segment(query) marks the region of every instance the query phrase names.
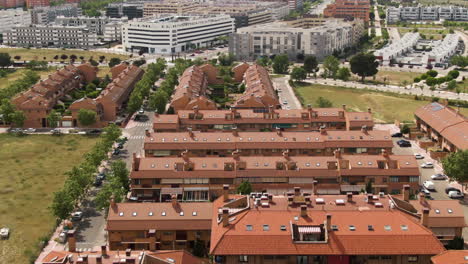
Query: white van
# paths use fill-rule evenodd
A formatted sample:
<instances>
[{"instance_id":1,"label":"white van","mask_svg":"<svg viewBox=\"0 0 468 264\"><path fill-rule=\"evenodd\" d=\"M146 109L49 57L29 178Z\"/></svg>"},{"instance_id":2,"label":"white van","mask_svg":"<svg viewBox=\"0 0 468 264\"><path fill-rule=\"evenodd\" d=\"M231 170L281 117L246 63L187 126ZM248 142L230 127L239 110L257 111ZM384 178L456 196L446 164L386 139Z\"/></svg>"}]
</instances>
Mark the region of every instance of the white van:
<instances>
[{"instance_id":1,"label":"white van","mask_svg":"<svg viewBox=\"0 0 468 264\"><path fill-rule=\"evenodd\" d=\"M424 187L429 190L435 190L435 186L433 182L431 181L424 181L423 184Z\"/></svg>"}]
</instances>

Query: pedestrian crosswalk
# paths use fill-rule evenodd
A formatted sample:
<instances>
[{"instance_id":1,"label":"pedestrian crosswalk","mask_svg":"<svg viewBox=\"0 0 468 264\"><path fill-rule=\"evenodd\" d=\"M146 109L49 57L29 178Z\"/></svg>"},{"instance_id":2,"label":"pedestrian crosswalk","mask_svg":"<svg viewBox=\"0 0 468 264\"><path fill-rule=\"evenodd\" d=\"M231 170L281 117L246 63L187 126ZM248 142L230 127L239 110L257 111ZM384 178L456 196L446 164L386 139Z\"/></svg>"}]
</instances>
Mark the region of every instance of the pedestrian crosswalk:
<instances>
[{"instance_id":1,"label":"pedestrian crosswalk","mask_svg":"<svg viewBox=\"0 0 468 264\"><path fill-rule=\"evenodd\" d=\"M139 123L134 126L136 127L152 127L152 123Z\"/></svg>"},{"instance_id":2,"label":"pedestrian crosswalk","mask_svg":"<svg viewBox=\"0 0 468 264\"><path fill-rule=\"evenodd\" d=\"M76 252L88 252L93 251L93 248L83 247L77 247L76 250ZM64 250L67 251L69 251L69 247L67 245Z\"/></svg>"},{"instance_id":3,"label":"pedestrian crosswalk","mask_svg":"<svg viewBox=\"0 0 468 264\"><path fill-rule=\"evenodd\" d=\"M139 135L137 136L130 136L130 140L143 139L146 137L143 135Z\"/></svg>"}]
</instances>

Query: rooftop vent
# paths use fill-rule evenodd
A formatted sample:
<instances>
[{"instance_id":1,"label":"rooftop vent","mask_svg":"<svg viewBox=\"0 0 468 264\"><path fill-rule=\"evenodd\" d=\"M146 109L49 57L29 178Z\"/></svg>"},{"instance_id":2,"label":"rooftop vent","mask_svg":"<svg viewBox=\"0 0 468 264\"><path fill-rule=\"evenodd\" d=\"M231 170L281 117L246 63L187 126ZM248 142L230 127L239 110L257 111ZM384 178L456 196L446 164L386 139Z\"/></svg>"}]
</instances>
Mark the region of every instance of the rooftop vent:
<instances>
[{"instance_id":1,"label":"rooftop vent","mask_svg":"<svg viewBox=\"0 0 468 264\"><path fill-rule=\"evenodd\" d=\"M134 212L133 211L132 216L136 217L134 216L137 216L137 214L138 213Z\"/></svg>"},{"instance_id":2,"label":"rooftop vent","mask_svg":"<svg viewBox=\"0 0 468 264\"><path fill-rule=\"evenodd\" d=\"M451 209L447 209L448 213L451 214L453 213L453 210Z\"/></svg>"},{"instance_id":3,"label":"rooftop vent","mask_svg":"<svg viewBox=\"0 0 468 264\"><path fill-rule=\"evenodd\" d=\"M374 231L374 229L373 225L368 225L368 231Z\"/></svg>"},{"instance_id":4,"label":"rooftop vent","mask_svg":"<svg viewBox=\"0 0 468 264\"><path fill-rule=\"evenodd\" d=\"M345 205L345 201L342 199L337 199L336 202L337 205Z\"/></svg>"},{"instance_id":5,"label":"rooftop vent","mask_svg":"<svg viewBox=\"0 0 468 264\"><path fill-rule=\"evenodd\" d=\"M149 216L153 216L153 212L149 212L148 214Z\"/></svg>"},{"instance_id":6,"label":"rooftop vent","mask_svg":"<svg viewBox=\"0 0 468 264\"><path fill-rule=\"evenodd\" d=\"M195 210L193 213L192 211L192 216L197 216L197 212Z\"/></svg>"},{"instance_id":7,"label":"rooftop vent","mask_svg":"<svg viewBox=\"0 0 468 264\"><path fill-rule=\"evenodd\" d=\"M164 211L162 212L161 213L162 216L166 216L166 212Z\"/></svg>"},{"instance_id":8,"label":"rooftop vent","mask_svg":"<svg viewBox=\"0 0 468 264\"><path fill-rule=\"evenodd\" d=\"M269 225L263 225L263 231L269 231L270 229Z\"/></svg>"},{"instance_id":9,"label":"rooftop vent","mask_svg":"<svg viewBox=\"0 0 468 264\"><path fill-rule=\"evenodd\" d=\"M248 231L252 231L253 230L253 226L251 225L246 225L246 230Z\"/></svg>"},{"instance_id":10,"label":"rooftop vent","mask_svg":"<svg viewBox=\"0 0 468 264\"><path fill-rule=\"evenodd\" d=\"M435 213L438 214L440 214L440 210L439 209L435 209Z\"/></svg>"},{"instance_id":11,"label":"rooftop vent","mask_svg":"<svg viewBox=\"0 0 468 264\"><path fill-rule=\"evenodd\" d=\"M383 204L379 202L375 202L377 203L374 203L375 207L379 208L383 208Z\"/></svg>"},{"instance_id":12,"label":"rooftop vent","mask_svg":"<svg viewBox=\"0 0 468 264\"><path fill-rule=\"evenodd\" d=\"M121 212L120 211L119 216L123 217L121 216L124 216L124 214L125 213Z\"/></svg>"},{"instance_id":13,"label":"rooftop vent","mask_svg":"<svg viewBox=\"0 0 468 264\"><path fill-rule=\"evenodd\" d=\"M281 225L280 228L281 231L286 231L286 226L285 225Z\"/></svg>"},{"instance_id":14,"label":"rooftop vent","mask_svg":"<svg viewBox=\"0 0 468 264\"><path fill-rule=\"evenodd\" d=\"M182 211L178 214L180 214L180 216L184 216L184 212Z\"/></svg>"},{"instance_id":15,"label":"rooftop vent","mask_svg":"<svg viewBox=\"0 0 468 264\"><path fill-rule=\"evenodd\" d=\"M331 229L334 231L338 231L339 229L337 225L331 225Z\"/></svg>"},{"instance_id":16,"label":"rooftop vent","mask_svg":"<svg viewBox=\"0 0 468 264\"><path fill-rule=\"evenodd\" d=\"M401 225L401 229L404 231L408 231L408 226L406 225Z\"/></svg>"},{"instance_id":17,"label":"rooftop vent","mask_svg":"<svg viewBox=\"0 0 468 264\"><path fill-rule=\"evenodd\" d=\"M322 198L317 198L315 199L316 203L317 204L325 204L325 200Z\"/></svg>"},{"instance_id":18,"label":"rooftop vent","mask_svg":"<svg viewBox=\"0 0 468 264\"><path fill-rule=\"evenodd\" d=\"M384 227L385 231L391 231L391 226L389 225L385 225Z\"/></svg>"},{"instance_id":19,"label":"rooftop vent","mask_svg":"<svg viewBox=\"0 0 468 264\"><path fill-rule=\"evenodd\" d=\"M351 231L355 231L356 229L357 228L353 225L349 225L349 230Z\"/></svg>"}]
</instances>

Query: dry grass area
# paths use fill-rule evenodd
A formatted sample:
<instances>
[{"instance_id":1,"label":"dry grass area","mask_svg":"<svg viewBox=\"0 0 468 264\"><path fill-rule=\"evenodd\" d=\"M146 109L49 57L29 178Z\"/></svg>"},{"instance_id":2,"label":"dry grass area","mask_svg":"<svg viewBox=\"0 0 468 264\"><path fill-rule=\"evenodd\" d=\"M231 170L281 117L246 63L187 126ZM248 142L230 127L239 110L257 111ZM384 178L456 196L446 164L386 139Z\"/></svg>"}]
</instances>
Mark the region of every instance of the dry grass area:
<instances>
[{"instance_id":1,"label":"dry grass area","mask_svg":"<svg viewBox=\"0 0 468 264\"><path fill-rule=\"evenodd\" d=\"M379 71L376 76L376 80L383 83L386 79L387 84L398 85L402 85L405 81L409 83L407 84L413 83L414 78L419 76L423 73L414 72L396 71Z\"/></svg>"},{"instance_id":2,"label":"dry grass area","mask_svg":"<svg viewBox=\"0 0 468 264\"><path fill-rule=\"evenodd\" d=\"M81 50L74 50L66 49L68 50L54 49L39 49L13 48L0 48L0 53L9 53L12 58L16 56L21 56L21 60L38 60L55 61L54 56L58 55L59 57L63 54L69 56L73 54L78 57L83 56L85 60L89 60L92 56L94 60L98 60L100 56L105 56L106 60L116 56L122 60L128 59L129 56L125 55L116 54L100 52ZM60 61L60 58L56 61Z\"/></svg>"},{"instance_id":3,"label":"dry grass area","mask_svg":"<svg viewBox=\"0 0 468 264\"><path fill-rule=\"evenodd\" d=\"M0 187L0 227L6 226L11 229L11 237L7 240L0 240L0 263L13 263L18 264L29 263L30 254L35 253L40 238L46 238L55 226L54 218L48 208L52 200L53 193L61 188L66 177L64 173L74 165L80 162L84 153L88 152L96 142L98 138L75 135L52 136L48 135L31 135L23 137L17 137L7 134L0 134Z\"/></svg>"},{"instance_id":4,"label":"dry grass area","mask_svg":"<svg viewBox=\"0 0 468 264\"><path fill-rule=\"evenodd\" d=\"M16 69L14 72L10 73L4 77L2 78L0 78L0 89L2 89L8 86L13 82L22 77L24 72L28 70L24 69ZM41 79L44 79L48 77L48 75L56 70L56 68L52 67L45 71L38 71L36 72L40 75Z\"/></svg>"},{"instance_id":5,"label":"dry grass area","mask_svg":"<svg viewBox=\"0 0 468 264\"><path fill-rule=\"evenodd\" d=\"M464 0L418 0L419 3L423 5L456 5L468 7L468 1Z\"/></svg>"},{"instance_id":6,"label":"dry grass area","mask_svg":"<svg viewBox=\"0 0 468 264\"><path fill-rule=\"evenodd\" d=\"M97 77L102 78L103 78L107 75L109 75L109 77L112 77L110 71L111 68L107 66L99 66L99 70L97 76Z\"/></svg>"}]
</instances>

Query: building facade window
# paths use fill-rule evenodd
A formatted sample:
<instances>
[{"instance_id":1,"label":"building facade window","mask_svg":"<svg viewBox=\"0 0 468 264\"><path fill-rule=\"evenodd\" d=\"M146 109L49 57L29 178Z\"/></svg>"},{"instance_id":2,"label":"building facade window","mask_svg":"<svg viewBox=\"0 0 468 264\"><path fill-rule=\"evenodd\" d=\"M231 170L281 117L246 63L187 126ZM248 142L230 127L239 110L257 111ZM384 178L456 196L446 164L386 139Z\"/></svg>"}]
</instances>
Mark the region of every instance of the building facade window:
<instances>
[{"instance_id":1,"label":"building facade window","mask_svg":"<svg viewBox=\"0 0 468 264\"><path fill-rule=\"evenodd\" d=\"M240 255L239 258L239 262L244 262L242 263L248 262L248 256L246 255Z\"/></svg>"}]
</instances>

